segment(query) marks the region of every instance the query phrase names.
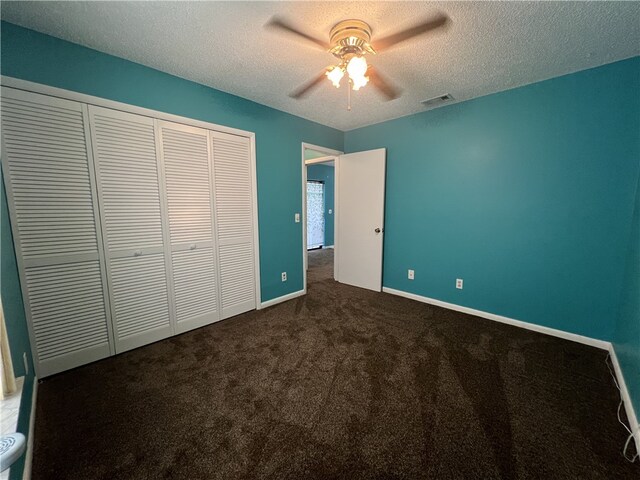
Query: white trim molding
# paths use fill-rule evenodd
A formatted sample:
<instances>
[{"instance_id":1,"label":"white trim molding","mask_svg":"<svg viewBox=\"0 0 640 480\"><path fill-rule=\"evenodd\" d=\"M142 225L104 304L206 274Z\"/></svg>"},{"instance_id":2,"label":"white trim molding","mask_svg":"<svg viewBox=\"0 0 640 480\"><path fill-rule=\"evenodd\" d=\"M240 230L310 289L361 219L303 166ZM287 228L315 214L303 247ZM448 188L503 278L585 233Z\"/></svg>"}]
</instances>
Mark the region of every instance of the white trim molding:
<instances>
[{"instance_id":1,"label":"white trim molding","mask_svg":"<svg viewBox=\"0 0 640 480\"><path fill-rule=\"evenodd\" d=\"M310 166L308 165L323 164L330 164L333 166L335 163L335 154L330 156L319 157L317 158L305 160L305 165Z\"/></svg>"},{"instance_id":2,"label":"white trim molding","mask_svg":"<svg viewBox=\"0 0 640 480\"><path fill-rule=\"evenodd\" d=\"M324 153L328 156L337 156L343 154L344 152L338 150L332 149L326 147L320 146L305 142L303 142L303 152L304 154L304 149L309 149L320 152L320 153Z\"/></svg>"},{"instance_id":3,"label":"white trim molding","mask_svg":"<svg viewBox=\"0 0 640 480\"><path fill-rule=\"evenodd\" d=\"M34 443L35 418L36 414L36 407L38 384L38 378L34 376L33 383L32 400L29 424L29 428L23 473L23 480L30 480L31 478Z\"/></svg>"},{"instance_id":4,"label":"white trim molding","mask_svg":"<svg viewBox=\"0 0 640 480\"><path fill-rule=\"evenodd\" d=\"M625 411L630 425L630 428L634 436L636 447L636 451L640 453L640 425L637 418L627 386L625 381L624 376L617 357L614 346L610 342L609 351L617 380L620 390L620 395L625 407Z\"/></svg>"},{"instance_id":5,"label":"white trim molding","mask_svg":"<svg viewBox=\"0 0 640 480\"><path fill-rule=\"evenodd\" d=\"M306 294L305 289L287 294L261 303L260 308L262 309L276 305L301 296Z\"/></svg>"},{"instance_id":6,"label":"white trim molding","mask_svg":"<svg viewBox=\"0 0 640 480\"><path fill-rule=\"evenodd\" d=\"M573 341L605 350L609 350L610 346L610 342L605 341L567 332L552 328L538 325L487 312L474 309L411 293L386 287L383 287L383 292L392 294L452 310L507 324L549 335Z\"/></svg>"},{"instance_id":7,"label":"white trim molding","mask_svg":"<svg viewBox=\"0 0 640 480\"><path fill-rule=\"evenodd\" d=\"M383 286L383 292L403 297L455 311L514 326L572 341L608 351L611 356L615 374L620 389L620 393L635 441L637 451L640 451L640 427L614 348L611 342L605 341L563 331L526 322L499 315L470 308L419 295Z\"/></svg>"}]
</instances>

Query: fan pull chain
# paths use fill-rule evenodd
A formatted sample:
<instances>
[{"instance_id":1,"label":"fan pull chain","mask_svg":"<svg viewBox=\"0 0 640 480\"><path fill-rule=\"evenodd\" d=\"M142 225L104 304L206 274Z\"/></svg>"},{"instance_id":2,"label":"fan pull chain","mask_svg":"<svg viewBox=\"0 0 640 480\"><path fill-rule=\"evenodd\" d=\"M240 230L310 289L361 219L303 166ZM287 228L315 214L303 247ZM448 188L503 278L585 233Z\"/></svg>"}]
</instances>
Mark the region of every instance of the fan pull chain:
<instances>
[{"instance_id":1,"label":"fan pull chain","mask_svg":"<svg viewBox=\"0 0 640 480\"><path fill-rule=\"evenodd\" d=\"M348 99L347 110L350 111L351 111L351 85L352 83L351 79L349 79L347 89L348 95Z\"/></svg>"}]
</instances>

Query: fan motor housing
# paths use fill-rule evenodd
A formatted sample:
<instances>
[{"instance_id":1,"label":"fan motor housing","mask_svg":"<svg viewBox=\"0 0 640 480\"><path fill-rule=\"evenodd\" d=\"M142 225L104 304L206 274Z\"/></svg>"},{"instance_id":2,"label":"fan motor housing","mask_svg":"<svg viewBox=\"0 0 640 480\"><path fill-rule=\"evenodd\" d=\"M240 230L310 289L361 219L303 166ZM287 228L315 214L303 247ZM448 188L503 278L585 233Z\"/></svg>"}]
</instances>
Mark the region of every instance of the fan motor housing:
<instances>
[{"instance_id":1,"label":"fan motor housing","mask_svg":"<svg viewBox=\"0 0 640 480\"><path fill-rule=\"evenodd\" d=\"M352 19L342 21L335 25L330 32L330 42L333 48L331 52L339 58L349 53L354 54L362 54L373 51L369 43L371 39L371 27L365 22L360 20Z\"/></svg>"}]
</instances>

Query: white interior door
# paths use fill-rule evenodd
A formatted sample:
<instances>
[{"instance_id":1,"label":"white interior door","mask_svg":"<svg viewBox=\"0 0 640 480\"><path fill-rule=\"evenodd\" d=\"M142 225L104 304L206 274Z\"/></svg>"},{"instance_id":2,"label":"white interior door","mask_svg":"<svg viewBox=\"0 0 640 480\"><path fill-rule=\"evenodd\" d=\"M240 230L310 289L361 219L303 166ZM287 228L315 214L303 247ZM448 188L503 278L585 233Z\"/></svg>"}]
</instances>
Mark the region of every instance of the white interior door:
<instances>
[{"instance_id":1,"label":"white interior door","mask_svg":"<svg viewBox=\"0 0 640 480\"><path fill-rule=\"evenodd\" d=\"M169 288L163 231L162 184L159 179L154 120L148 117L93 106L89 106L89 111L102 225L105 236L105 249L116 352L120 353L167 337L173 334Z\"/></svg>"},{"instance_id":2,"label":"white interior door","mask_svg":"<svg viewBox=\"0 0 640 480\"><path fill-rule=\"evenodd\" d=\"M249 138L211 131L210 135L212 144L214 174L215 206L219 261L221 309L222 319L227 318L256 308L254 248L254 231L250 143Z\"/></svg>"},{"instance_id":3,"label":"white interior door","mask_svg":"<svg viewBox=\"0 0 640 480\"><path fill-rule=\"evenodd\" d=\"M368 151L342 155L338 159L336 171L336 217L338 241L336 245L335 269L336 281L381 292L382 279L383 237L386 148Z\"/></svg>"},{"instance_id":4,"label":"white interior door","mask_svg":"<svg viewBox=\"0 0 640 480\"><path fill-rule=\"evenodd\" d=\"M2 87L2 159L16 250L37 375L42 377L103 358L113 353L108 305L104 302L107 293L97 208L95 204L95 188L90 153L86 146L88 131L86 107L78 103Z\"/></svg>"},{"instance_id":5,"label":"white interior door","mask_svg":"<svg viewBox=\"0 0 640 480\"><path fill-rule=\"evenodd\" d=\"M185 125L162 121L158 121L158 134L167 195L169 226L169 243L171 247L171 264L176 315L176 333L181 333L219 320L219 286L217 270L217 250L215 241L211 158L208 131Z\"/></svg>"}]
</instances>

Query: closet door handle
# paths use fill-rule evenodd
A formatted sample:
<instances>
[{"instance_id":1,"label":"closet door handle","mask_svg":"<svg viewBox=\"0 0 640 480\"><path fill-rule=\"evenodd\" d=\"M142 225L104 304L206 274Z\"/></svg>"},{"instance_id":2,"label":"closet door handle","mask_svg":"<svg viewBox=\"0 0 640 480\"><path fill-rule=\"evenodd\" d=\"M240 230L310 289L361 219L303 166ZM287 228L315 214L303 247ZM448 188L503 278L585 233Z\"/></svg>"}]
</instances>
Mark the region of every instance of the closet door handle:
<instances>
[{"instance_id":1,"label":"closet door handle","mask_svg":"<svg viewBox=\"0 0 640 480\"><path fill-rule=\"evenodd\" d=\"M141 256L142 255L142 251L141 250L137 250L134 252L134 256L137 257Z\"/></svg>"},{"instance_id":2,"label":"closet door handle","mask_svg":"<svg viewBox=\"0 0 640 480\"><path fill-rule=\"evenodd\" d=\"M195 245L197 244L191 244L189 248L191 249L189 250L195 250L197 246Z\"/></svg>"}]
</instances>

